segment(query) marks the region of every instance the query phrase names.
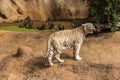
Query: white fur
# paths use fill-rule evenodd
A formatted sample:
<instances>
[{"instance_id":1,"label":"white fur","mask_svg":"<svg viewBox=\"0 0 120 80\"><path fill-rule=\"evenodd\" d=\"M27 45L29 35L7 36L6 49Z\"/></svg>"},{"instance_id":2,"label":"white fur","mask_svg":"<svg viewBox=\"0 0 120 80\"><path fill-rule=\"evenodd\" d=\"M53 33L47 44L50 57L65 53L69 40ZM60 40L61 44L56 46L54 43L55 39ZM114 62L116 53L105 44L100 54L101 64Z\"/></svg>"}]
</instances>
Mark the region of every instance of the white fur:
<instances>
[{"instance_id":1,"label":"white fur","mask_svg":"<svg viewBox=\"0 0 120 80\"><path fill-rule=\"evenodd\" d=\"M57 51L58 54L55 56L58 61L60 62L64 62L64 60L60 59L60 55L64 49L73 47L73 51L74 57L76 60L81 60L81 57L79 55L79 51L81 46L86 34L91 33L92 33L95 28L94 27L91 23L85 23L87 24L83 24L81 27L73 29L74 30L65 30L56 32L50 35L48 39L47 50L48 48L47 52L48 50L48 58L49 66L53 66L52 59L54 53L53 52L54 50ZM88 28L86 28L87 26L91 28L90 32L86 30Z\"/></svg>"}]
</instances>

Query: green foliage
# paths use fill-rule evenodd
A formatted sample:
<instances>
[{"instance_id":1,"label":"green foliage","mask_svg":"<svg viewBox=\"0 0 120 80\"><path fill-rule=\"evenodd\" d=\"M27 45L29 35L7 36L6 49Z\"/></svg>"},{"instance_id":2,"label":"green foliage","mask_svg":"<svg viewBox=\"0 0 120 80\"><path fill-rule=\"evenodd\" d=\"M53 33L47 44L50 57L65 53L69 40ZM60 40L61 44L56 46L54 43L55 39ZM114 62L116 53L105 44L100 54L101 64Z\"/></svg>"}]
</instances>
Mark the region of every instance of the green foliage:
<instances>
[{"instance_id":1,"label":"green foliage","mask_svg":"<svg viewBox=\"0 0 120 80\"><path fill-rule=\"evenodd\" d=\"M120 4L119 6L120 2L119 0L91 0L90 4L91 3L90 15L95 17L95 23L101 23L108 24L111 29L111 31L114 31L112 32L116 31L115 26L118 21L118 17L117 14L119 10L120 12Z\"/></svg>"},{"instance_id":2,"label":"green foliage","mask_svg":"<svg viewBox=\"0 0 120 80\"><path fill-rule=\"evenodd\" d=\"M111 26L111 31L114 32L116 31L116 28L112 27Z\"/></svg>"}]
</instances>

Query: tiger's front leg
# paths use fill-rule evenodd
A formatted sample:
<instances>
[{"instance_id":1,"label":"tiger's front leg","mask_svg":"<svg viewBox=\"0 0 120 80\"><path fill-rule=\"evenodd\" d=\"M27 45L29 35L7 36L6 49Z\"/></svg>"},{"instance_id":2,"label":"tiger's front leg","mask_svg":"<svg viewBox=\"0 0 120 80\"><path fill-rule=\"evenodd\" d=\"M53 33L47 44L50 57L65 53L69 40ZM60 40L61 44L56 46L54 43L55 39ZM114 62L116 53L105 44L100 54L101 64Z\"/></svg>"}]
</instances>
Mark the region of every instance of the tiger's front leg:
<instances>
[{"instance_id":1,"label":"tiger's front leg","mask_svg":"<svg viewBox=\"0 0 120 80\"><path fill-rule=\"evenodd\" d=\"M79 52L80 50L81 44L77 43L75 43L73 49L73 53L75 60L80 60L83 59L79 56Z\"/></svg>"}]
</instances>

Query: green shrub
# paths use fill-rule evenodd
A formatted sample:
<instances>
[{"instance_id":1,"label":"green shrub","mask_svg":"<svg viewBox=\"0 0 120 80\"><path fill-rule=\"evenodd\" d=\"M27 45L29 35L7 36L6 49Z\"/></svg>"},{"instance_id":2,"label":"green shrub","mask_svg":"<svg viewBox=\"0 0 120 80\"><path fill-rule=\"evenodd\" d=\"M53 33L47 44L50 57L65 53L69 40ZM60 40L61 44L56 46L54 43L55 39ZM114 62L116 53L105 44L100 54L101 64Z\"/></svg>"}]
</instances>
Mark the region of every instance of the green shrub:
<instances>
[{"instance_id":1,"label":"green shrub","mask_svg":"<svg viewBox=\"0 0 120 80\"><path fill-rule=\"evenodd\" d=\"M95 18L95 23L97 23L108 24L111 29L111 31L114 31L112 32L116 31L116 27L115 26L118 21L118 15L117 14L120 10L120 1L118 0L89 0L90 2L91 7L90 10L90 16L94 16Z\"/></svg>"}]
</instances>

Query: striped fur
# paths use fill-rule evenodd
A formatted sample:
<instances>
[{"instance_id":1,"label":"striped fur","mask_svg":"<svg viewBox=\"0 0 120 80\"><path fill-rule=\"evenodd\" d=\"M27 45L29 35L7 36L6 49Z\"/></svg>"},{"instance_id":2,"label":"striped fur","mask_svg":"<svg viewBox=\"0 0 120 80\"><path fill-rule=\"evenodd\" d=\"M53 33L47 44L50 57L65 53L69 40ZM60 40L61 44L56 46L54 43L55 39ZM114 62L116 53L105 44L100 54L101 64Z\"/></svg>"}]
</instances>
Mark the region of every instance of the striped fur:
<instances>
[{"instance_id":1,"label":"striped fur","mask_svg":"<svg viewBox=\"0 0 120 80\"><path fill-rule=\"evenodd\" d=\"M60 55L64 49L73 47L73 53L76 60L81 60L81 58L79 56L79 51L82 43L86 35L90 33L93 33L93 30L95 30L94 26L92 26L94 25L90 23L86 23L79 27L71 30L64 30L56 32L50 35L48 39L47 48L48 58L49 66L52 66L53 65L52 61L53 53L54 55L53 51L55 50L58 54L55 55L57 56L55 56L58 61L60 62L64 62L64 60L60 59Z\"/></svg>"}]
</instances>

